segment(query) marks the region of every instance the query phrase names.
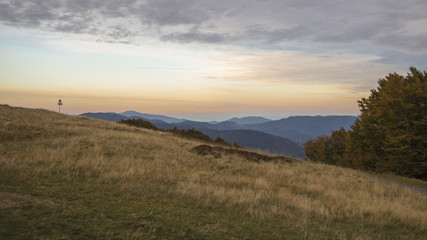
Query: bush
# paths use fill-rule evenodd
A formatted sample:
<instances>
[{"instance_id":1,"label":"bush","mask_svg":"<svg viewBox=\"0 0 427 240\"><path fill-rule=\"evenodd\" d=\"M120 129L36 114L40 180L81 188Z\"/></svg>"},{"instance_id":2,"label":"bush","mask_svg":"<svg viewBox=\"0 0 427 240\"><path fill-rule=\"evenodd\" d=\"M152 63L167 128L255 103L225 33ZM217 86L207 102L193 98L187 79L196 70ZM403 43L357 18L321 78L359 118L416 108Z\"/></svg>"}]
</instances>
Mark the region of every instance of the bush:
<instances>
[{"instance_id":1,"label":"bush","mask_svg":"<svg viewBox=\"0 0 427 240\"><path fill-rule=\"evenodd\" d=\"M149 129L155 130L159 130L155 125L150 122L147 121L142 119L131 119L125 120L123 119L119 122L121 123L137 127Z\"/></svg>"}]
</instances>

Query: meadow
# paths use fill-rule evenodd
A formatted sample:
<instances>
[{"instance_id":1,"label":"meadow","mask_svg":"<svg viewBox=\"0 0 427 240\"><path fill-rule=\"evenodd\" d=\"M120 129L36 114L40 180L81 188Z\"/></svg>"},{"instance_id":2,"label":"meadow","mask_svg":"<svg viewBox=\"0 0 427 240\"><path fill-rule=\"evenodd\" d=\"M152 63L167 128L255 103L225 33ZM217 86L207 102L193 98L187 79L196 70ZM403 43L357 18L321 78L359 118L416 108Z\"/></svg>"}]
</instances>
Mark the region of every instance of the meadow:
<instances>
[{"instance_id":1,"label":"meadow","mask_svg":"<svg viewBox=\"0 0 427 240\"><path fill-rule=\"evenodd\" d=\"M45 110L18 108L1 105L0 110L0 239L427 239L427 194L423 190L427 189L427 183L419 180L389 177L302 160L263 162L250 161L239 155L200 155L190 150L203 142L177 136L170 133L138 128L121 124L65 115Z\"/></svg>"}]
</instances>

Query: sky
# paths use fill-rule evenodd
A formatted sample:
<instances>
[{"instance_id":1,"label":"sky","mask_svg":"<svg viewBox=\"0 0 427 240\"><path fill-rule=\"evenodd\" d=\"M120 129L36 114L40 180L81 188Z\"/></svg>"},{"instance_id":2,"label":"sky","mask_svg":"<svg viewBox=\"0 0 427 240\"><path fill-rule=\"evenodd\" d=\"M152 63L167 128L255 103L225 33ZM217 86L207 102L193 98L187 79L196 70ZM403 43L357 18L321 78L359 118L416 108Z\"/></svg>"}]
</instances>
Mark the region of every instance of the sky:
<instances>
[{"instance_id":1,"label":"sky","mask_svg":"<svg viewBox=\"0 0 427 240\"><path fill-rule=\"evenodd\" d=\"M128 110L200 120L223 120L237 116L262 116L275 119L293 115L358 115L357 100L369 96L371 89L376 88L378 80L393 72L406 75L411 65L425 71L427 64L427 0L321 0L74 0L0 0L0 104L58 110L58 100L62 99L61 113L78 114L86 112L123 112Z\"/></svg>"}]
</instances>

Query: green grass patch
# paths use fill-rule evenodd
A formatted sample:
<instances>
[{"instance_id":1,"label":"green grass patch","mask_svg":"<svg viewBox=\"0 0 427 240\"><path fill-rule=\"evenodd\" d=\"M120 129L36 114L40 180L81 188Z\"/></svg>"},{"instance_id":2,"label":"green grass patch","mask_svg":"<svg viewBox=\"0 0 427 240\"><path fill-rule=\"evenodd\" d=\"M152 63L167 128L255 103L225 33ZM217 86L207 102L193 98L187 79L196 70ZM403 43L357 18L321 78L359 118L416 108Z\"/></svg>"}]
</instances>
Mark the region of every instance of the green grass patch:
<instances>
[{"instance_id":1,"label":"green grass patch","mask_svg":"<svg viewBox=\"0 0 427 240\"><path fill-rule=\"evenodd\" d=\"M70 181L59 176L52 178L22 178L10 172L0 171L0 194L1 198L0 227L0 239L165 239L327 239L352 239L358 236L404 239L416 239L424 233L398 226L399 222L382 225L365 224L363 219L342 218L325 223L314 214L300 212L297 208L292 210L293 214L287 217L274 215L262 218L252 216L239 206L230 206L226 204L216 203L208 205L201 204L195 199L163 192L152 194L145 192L138 194L127 194L121 190L119 185L98 183L95 179Z\"/></svg>"}]
</instances>

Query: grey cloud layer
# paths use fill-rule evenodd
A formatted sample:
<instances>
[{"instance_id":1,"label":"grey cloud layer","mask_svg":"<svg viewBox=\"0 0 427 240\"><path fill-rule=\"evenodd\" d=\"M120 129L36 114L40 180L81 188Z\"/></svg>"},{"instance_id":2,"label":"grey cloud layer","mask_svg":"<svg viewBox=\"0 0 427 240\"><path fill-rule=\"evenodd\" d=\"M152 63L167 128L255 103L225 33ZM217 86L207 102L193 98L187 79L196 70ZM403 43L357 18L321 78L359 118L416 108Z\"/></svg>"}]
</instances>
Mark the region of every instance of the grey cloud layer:
<instances>
[{"instance_id":1,"label":"grey cloud layer","mask_svg":"<svg viewBox=\"0 0 427 240\"><path fill-rule=\"evenodd\" d=\"M105 41L115 41L135 43L146 37L155 37L164 41L216 43L230 44L249 43L269 44L293 41L300 41L323 44L345 44L358 42L372 46L387 47L396 51L427 52L427 16L424 12L427 8L427 1L423 0L379 0L375 1L359 0L348 1L344 0L215 0L148 0L144 1L130 0L0 0L0 21L6 25L68 33L93 35Z\"/></svg>"}]
</instances>

